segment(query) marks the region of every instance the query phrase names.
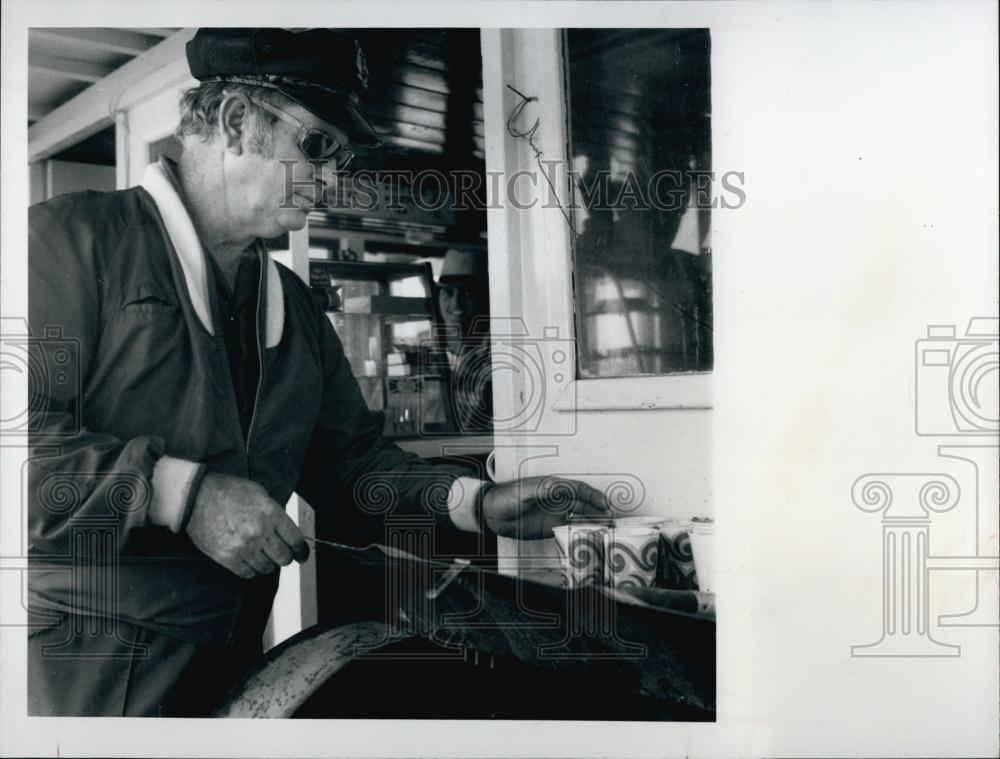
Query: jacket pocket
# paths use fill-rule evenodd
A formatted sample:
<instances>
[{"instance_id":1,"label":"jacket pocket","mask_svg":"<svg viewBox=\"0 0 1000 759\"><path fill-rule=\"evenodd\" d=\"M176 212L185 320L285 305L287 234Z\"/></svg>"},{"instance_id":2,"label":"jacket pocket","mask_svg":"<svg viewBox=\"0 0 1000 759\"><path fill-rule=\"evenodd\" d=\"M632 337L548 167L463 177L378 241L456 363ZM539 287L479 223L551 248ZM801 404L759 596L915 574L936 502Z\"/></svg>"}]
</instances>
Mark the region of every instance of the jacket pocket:
<instances>
[{"instance_id":1,"label":"jacket pocket","mask_svg":"<svg viewBox=\"0 0 1000 759\"><path fill-rule=\"evenodd\" d=\"M144 284L140 284L127 291L117 312L113 315L111 319L120 318L158 316L167 316L179 314L180 307L174 296L154 286Z\"/></svg>"},{"instance_id":2,"label":"jacket pocket","mask_svg":"<svg viewBox=\"0 0 1000 759\"><path fill-rule=\"evenodd\" d=\"M121 413L123 408L142 409L141 415L144 419L150 415L149 407L154 405L177 404L190 388L186 380L190 379L192 370L192 354L190 337L183 310L171 294L149 287L132 287L127 290L119 304L109 306L88 385L88 403L92 414L100 407L102 398ZM107 391L96 392L99 386Z\"/></svg>"}]
</instances>

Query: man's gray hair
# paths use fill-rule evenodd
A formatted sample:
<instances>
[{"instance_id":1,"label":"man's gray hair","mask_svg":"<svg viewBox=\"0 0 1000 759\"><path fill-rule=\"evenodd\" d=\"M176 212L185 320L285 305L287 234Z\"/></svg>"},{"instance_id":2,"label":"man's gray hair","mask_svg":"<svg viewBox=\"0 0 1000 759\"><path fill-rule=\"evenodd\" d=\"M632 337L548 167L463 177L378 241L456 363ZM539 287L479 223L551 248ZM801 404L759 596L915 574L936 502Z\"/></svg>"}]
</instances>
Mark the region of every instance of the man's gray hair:
<instances>
[{"instance_id":1,"label":"man's gray hair","mask_svg":"<svg viewBox=\"0 0 1000 759\"><path fill-rule=\"evenodd\" d=\"M179 103L180 119L174 135L182 142L189 137L199 138L203 141L211 140L216 133L220 105L226 93L238 93L267 102L273 102L278 98L274 89L233 82L205 82L184 92ZM256 154L269 155L272 147L274 125L278 119L251 101L248 128L249 149Z\"/></svg>"}]
</instances>

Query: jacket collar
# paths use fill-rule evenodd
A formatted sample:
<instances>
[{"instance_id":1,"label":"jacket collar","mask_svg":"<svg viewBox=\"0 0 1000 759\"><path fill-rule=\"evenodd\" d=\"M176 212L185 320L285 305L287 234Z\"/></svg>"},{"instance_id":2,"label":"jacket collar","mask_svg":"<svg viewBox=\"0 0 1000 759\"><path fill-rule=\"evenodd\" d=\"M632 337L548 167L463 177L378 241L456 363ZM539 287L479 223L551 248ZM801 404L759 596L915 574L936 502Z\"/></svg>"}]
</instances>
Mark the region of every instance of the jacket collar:
<instances>
[{"instance_id":1,"label":"jacket collar","mask_svg":"<svg viewBox=\"0 0 1000 759\"><path fill-rule=\"evenodd\" d=\"M161 157L160 162L147 165L140 185L152 198L164 223L167 234L179 260L192 305L201 323L210 334L214 335L209 296L206 255L178 190L179 185L176 173L176 164L165 157ZM281 339L284 321L284 301L280 275L276 265L259 240L255 244L266 262L267 282L265 294L266 312L266 325L265 346L269 348L277 346Z\"/></svg>"}]
</instances>

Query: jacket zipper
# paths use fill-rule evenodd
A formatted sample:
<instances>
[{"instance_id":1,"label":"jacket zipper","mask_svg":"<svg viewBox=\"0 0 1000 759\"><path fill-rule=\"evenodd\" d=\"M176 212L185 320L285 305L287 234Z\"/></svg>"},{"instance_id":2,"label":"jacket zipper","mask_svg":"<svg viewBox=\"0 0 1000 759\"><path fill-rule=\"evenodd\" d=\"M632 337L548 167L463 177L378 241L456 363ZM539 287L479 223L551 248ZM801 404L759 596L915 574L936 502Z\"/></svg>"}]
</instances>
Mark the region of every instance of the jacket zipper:
<instances>
[{"instance_id":1,"label":"jacket zipper","mask_svg":"<svg viewBox=\"0 0 1000 759\"><path fill-rule=\"evenodd\" d=\"M260 313L262 301L268 296L264 285L267 269L268 260L266 255L262 255L258 248L258 255L260 262L260 271L258 287L258 298L255 313L255 331L257 339L258 365L258 380L250 422L247 429L246 448L247 467L249 472L250 448L253 429L259 405L264 376L264 354L261 341L260 326Z\"/></svg>"}]
</instances>

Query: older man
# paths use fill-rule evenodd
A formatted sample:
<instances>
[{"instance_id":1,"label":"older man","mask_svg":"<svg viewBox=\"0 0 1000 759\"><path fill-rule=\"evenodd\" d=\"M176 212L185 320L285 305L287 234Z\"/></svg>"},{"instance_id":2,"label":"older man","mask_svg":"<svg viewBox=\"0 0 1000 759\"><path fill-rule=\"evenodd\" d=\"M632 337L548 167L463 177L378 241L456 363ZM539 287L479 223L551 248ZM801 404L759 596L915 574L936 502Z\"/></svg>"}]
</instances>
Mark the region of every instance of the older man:
<instances>
[{"instance_id":1,"label":"older man","mask_svg":"<svg viewBox=\"0 0 1000 759\"><path fill-rule=\"evenodd\" d=\"M340 342L304 283L270 259L261 241L304 227L318 165L320 186L349 160L351 144L375 146L379 139L358 108L368 73L355 40L326 30L201 29L188 45L188 61L200 85L183 96L178 134L184 146L181 161L152 164L140 186L115 193L83 193L55 199L30 209L30 317L34 332L60 327L63 343L43 343L44 365L61 374L34 388L41 398L31 422L33 453L29 474L30 608L29 706L34 715L206 715L257 657L281 566L308 557L307 543L281 505L296 491L318 509L332 509L346 531L373 518L355 505L355 486L376 476L395 491L396 511L434 515L441 529L488 530L504 535L546 537L569 509L598 512L606 508L601 494L577 482L578 502L546 510L535 479L487 487L461 469L433 466L382 439L358 389Z\"/></svg>"}]
</instances>

